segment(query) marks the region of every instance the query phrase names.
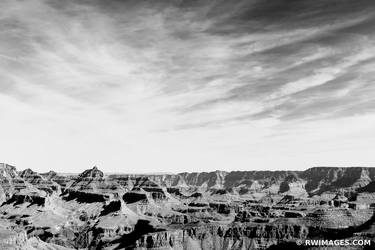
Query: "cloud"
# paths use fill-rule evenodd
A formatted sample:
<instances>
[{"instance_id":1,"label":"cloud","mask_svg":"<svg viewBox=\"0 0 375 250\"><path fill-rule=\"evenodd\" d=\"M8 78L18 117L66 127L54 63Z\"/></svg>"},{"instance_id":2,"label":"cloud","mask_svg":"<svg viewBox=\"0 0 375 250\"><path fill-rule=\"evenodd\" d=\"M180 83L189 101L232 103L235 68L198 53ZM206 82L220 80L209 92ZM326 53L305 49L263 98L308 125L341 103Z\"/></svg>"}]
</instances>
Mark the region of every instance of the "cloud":
<instances>
[{"instance_id":1,"label":"cloud","mask_svg":"<svg viewBox=\"0 0 375 250\"><path fill-rule=\"evenodd\" d=\"M66 165L73 160L81 170L92 163L101 164L113 171L117 166L134 166L141 171L154 170L154 162L160 171L182 171L199 168L203 164L212 169L245 169L250 165L255 168L264 165L272 169L278 161L297 168L316 163L308 154L321 144L315 140L317 131L322 142L337 134L337 144L353 138L353 147L363 148L366 142L363 138L358 141L353 136L366 116L372 125L373 101L374 27L375 21L373 14L375 4L360 0L306 1L275 0L229 1L188 1L182 0L160 1L74 1L41 0L19 1L3 0L0 4L0 110L7 123L2 124L0 135L7 143L0 147L4 159L28 167L46 170L53 165L61 171L72 171L78 168ZM350 120L352 126L343 126L339 132L331 129L337 125L336 118L345 123ZM283 156L280 147L289 155L296 150L301 152L298 159ZM295 127L306 130L306 138L295 137ZM362 151L347 162L369 158ZM270 155L274 155L274 160L262 161ZM325 159L334 159L329 155L321 155ZM302 150L306 143L310 145L308 150Z\"/></svg>"}]
</instances>

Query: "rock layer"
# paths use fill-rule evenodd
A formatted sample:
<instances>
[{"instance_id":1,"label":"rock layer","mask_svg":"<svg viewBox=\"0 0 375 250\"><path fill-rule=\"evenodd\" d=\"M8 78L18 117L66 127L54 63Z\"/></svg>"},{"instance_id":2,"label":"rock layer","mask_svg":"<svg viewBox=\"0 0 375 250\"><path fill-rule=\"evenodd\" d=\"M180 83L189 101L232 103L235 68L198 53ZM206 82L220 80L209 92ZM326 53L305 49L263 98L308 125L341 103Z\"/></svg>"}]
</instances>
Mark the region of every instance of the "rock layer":
<instances>
[{"instance_id":1,"label":"rock layer","mask_svg":"<svg viewBox=\"0 0 375 250\"><path fill-rule=\"evenodd\" d=\"M76 175L64 175L51 171L42 175L30 169L17 172L15 167L5 164L0 164L0 222L4 222L0 231L7 240L3 242L9 249L26 247L39 249L70 249L85 248L90 250L97 249L197 249L207 250L216 249L270 249L281 246L296 247L296 240L324 237L342 237L346 238L361 237L372 239L375 237L374 211L375 205L375 191L372 187L375 182L375 170L371 168L354 167L350 168L320 167L312 168L305 171L236 171L232 172L218 171L206 173L186 173L162 175L133 175L125 174L107 175L95 167Z\"/></svg>"}]
</instances>

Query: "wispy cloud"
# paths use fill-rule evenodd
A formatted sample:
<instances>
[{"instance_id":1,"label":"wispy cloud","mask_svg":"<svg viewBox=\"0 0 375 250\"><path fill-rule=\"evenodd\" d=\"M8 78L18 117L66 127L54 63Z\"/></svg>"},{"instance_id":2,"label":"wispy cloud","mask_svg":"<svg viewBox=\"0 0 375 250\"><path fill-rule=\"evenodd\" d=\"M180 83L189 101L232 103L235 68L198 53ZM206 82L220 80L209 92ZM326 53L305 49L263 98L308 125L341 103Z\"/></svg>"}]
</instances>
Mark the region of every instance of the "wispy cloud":
<instances>
[{"instance_id":1,"label":"wispy cloud","mask_svg":"<svg viewBox=\"0 0 375 250\"><path fill-rule=\"evenodd\" d=\"M0 109L2 119L0 135L6 143L0 146L0 159L45 170L54 166L60 170L73 171L76 166L66 167L72 160L81 170L91 163L102 164L110 170L120 167L125 171L132 171L133 166L141 171L156 170L175 171L198 170L203 166L212 169L243 169L249 167L291 168L306 167L315 164L335 164L333 158L342 154L339 144L352 140L352 156L346 156L336 164L369 164L373 160L363 148L374 142L357 136L365 117L368 125L374 125L374 67L375 4L365 0L299 1L282 0L222 1L188 1L182 0L160 1L77 1L39 0L19 1L5 0L0 2ZM322 153L319 160L315 158L320 149L330 153ZM321 145L332 137L337 142ZM366 130L367 138L374 136L373 132Z\"/></svg>"}]
</instances>

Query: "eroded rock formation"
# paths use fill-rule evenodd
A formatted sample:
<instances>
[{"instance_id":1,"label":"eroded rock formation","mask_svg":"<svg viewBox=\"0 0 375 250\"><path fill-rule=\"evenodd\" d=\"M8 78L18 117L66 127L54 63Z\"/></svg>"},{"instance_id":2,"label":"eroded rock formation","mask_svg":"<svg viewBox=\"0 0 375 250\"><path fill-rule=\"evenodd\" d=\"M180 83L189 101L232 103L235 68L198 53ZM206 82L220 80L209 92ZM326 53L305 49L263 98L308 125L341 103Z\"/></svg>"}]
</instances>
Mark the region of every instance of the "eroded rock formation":
<instances>
[{"instance_id":1,"label":"eroded rock formation","mask_svg":"<svg viewBox=\"0 0 375 250\"><path fill-rule=\"evenodd\" d=\"M52 171L41 174L29 169L18 172L15 167L0 163L0 236L7 240L0 241L0 249L175 249L193 250L226 249L270 249L280 246L296 246L296 240L322 237L331 238L339 237L344 238L362 237L368 239L375 238L375 191L372 187L375 182L375 172L373 168L345 168L323 167L312 168L305 171L242 171L232 172L218 171L207 173L188 173L161 175L129 175L125 174L107 175L95 167L76 175L64 175Z\"/></svg>"}]
</instances>

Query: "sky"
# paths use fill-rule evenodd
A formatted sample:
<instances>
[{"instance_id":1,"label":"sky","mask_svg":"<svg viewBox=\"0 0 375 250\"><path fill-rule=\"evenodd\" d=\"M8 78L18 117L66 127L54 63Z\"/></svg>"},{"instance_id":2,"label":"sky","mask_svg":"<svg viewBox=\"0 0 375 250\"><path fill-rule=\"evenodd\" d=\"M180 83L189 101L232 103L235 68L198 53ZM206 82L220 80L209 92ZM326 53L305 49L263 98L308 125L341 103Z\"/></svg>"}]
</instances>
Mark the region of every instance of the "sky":
<instances>
[{"instance_id":1,"label":"sky","mask_svg":"<svg viewBox=\"0 0 375 250\"><path fill-rule=\"evenodd\" d=\"M375 1L365 0L98 0L0 0L0 161L15 165L19 169L31 168L36 171L81 172L95 165L105 172L139 173L232 170L302 170L315 166L375 166L375 124Z\"/></svg>"}]
</instances>

